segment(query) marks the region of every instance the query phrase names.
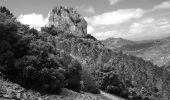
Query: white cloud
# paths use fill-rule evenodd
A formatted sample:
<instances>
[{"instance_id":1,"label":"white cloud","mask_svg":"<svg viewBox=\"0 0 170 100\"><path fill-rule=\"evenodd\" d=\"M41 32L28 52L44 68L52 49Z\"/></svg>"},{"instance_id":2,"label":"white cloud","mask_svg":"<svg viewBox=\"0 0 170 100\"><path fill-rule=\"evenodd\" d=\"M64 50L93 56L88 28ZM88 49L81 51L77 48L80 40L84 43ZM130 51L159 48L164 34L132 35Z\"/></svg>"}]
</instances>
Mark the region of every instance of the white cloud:
<instances>
[{"instance_id":1,"label":"white cloud","mask_svg":"<svg viewBox=\"0 0 170 100\"><path fill-rule=\"evenodd\" d=\"M87 28L87 33L91 33L94 32L94 27L88 25Z\"/></svg>"},{"instance_id":2,"label":"white cloud","mask_svg":"<svg viewBox=\"0 0 170 100\"><path fill-rule=\"evenodd\" d=\"M113 37L116 38L122 37L123 35L120 31L112 30L114 31L109 31L103 32L92 34L93 36L100 40L105 40L105 39Z\"/></svg>"},{"instance_id":3,"label":"white cloud","mask_svg":"<svg viewBox=\"0 0 170 100\"><path fill-rule=\"evenodd\" d=\"M146 18L148 19L143 19L142 21L138 23L136 22L131 25L129 29L129 33L133 33L137 34L138 33L142 33L147 30L150 29L150 31L154 29L151 29L154 27L154 23L152 23L156 20L152 18Z\"/></svg>"},{"instance_id":4,"label":"white cloud","mask_svg":"<svg viewBox=\"0 0 170 100\"><path fill-rule=\"evenodd\" d=\"M93 26L106 25L114 25L124 23L130 21L132 19L138 18L142 17L145 11L139 8L137 9L122 9L115 11L104 13L100 15L95 16L88 18L86 18L87 22L91 25Z\"/></svg>"},{"instance_id":5,"label":"white cloud","mask_svg":"<svg viewBox=\"0 0 170 100\"><path fill-rule=\"evenodd\" d=\"M81 6L77 6L76 9L80 10L86 13L93 14L95 13L95 9L91 6L87 6L83 5Z\"/></svg>"},{"instance_id":6,"label":"white cloud","mask_svg":"<svg viewBox=\"0 0 170 100\"><path fill-rule=\"evenodd\" d=\"M159 38L167 36L168 33L169 35L170 30L169 32L170 26L170 20L165 18L166 19L157 19L157 20L152 18L148 18L146 19L141 20L143 21L132 23L132 24L129 28L128 33L129 33L126 37L130 39L136 40L140 39L141 40L150 39Z\"/></svg>"},{"instance_id":7,"label":"white cloud","mask_svg":"<svg viewBox=\"0 0 170 100\"><path fill-rule=\"evenodd\" d=\"M120 1L123 1L121 0L109 0L110 5L113 5Z\"/></svg>"},{"instance_id":8,"label":"white cloud","mask_svg":"<svg viewBox=\"0 0 170 100\"><path fill-rule=\"evenodd\" d=\"M151 17L147 18L143 18L142 20L132 23L129 27L123 29L119 28L119 29L116 28L112 31L101 32L97 33L95 33L91 34L97 38L97 39L101 40L106 39L111 37L118 38L120 37L123 38L131 40L138 40L136 41L142 40L153 39L162 38L168 36L169 36L170 30L169 32L170 26L170 19L166 18L155 19Z\"/></svg>"},{"instance_id":9,"label":"white cloud","mask_svg":"<svg viewBox=\"0 0 170 100\"><path fill-rule=\"evenodd\" d=\"M150 24L154 22L156 20L153 18L146 18L142 20L141 23L146 24Z\"/></svg>"},{"instance_id":10,"label":"white cloud","mask_svg":"<svg viewBox=\"0 0 170 100\"><path fill-rule=\"evenodd\" d=\"M165 1L163 2L159 5L154 6L153 10L154 9L165 9L170 8L170 1Z\"/></svg>"},{"instance_id":11,"label":"white cloud","mask_svg":"<svg viewBox=\"0 0 170 100\"><path fill-rule=\"evenodd\" d=\"M21 23L26 24L31 26L29 27L34 27L36 29L40 30L40 29L43 25L44 27L47 22L47 18L43 18L43 15L41 14L31 13L33 14L27 14L23 15L23 14L18 17L18 19Z\"/></svg>"}]
</instances>

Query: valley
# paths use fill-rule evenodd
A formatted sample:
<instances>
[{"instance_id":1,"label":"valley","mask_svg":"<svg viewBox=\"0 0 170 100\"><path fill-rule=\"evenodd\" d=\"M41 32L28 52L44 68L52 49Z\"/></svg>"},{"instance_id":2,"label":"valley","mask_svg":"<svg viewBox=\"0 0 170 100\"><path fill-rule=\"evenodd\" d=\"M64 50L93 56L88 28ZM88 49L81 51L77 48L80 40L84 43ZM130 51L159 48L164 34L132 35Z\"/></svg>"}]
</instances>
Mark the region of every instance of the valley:
<instances>
[{"instance_id":1,"label":"valley","mask_svg":"<svg viewBox=\"0 0 170 100\"><path fill-rule=\"evenodd\" d=\"M103 45L104 43L106 47L111 49L114 50L114 49L118 50L122 50L125 54L132 55L143 58L145 60L153 62L156 65L161 66L166 65L164 66L169 66L170 56L170 38L168 37L166 38L154 40L150 40L136 41L132 41L124 39L120 39L110 38L110 41L109 39L105 40L102 41ZM114 43L116 42L112 43L112 41L116 41L115 40L120 42Z\"/></svg>"}]
</instances>

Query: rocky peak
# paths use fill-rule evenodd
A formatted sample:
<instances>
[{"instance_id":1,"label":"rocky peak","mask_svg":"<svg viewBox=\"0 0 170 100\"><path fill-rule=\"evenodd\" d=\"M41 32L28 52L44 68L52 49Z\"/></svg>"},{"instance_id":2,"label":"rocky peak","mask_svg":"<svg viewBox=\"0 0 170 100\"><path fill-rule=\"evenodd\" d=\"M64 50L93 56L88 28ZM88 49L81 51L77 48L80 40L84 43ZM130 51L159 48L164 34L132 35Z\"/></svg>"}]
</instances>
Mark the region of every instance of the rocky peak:
<instances>
[{"instance_id":1,"label":"rocky peak","mask_svg":"<svg viewBox=\"0 0 170 100\"><path fill-rule=\"evenodd\" d=\"M79 36L83 36L87 34L87 23L84 18L73 9L74 8L65 7L59 6L61 7L55 7L49 12L48 23L49 28L50 26L54 26L58 28L63 29L69 32L66 33L74 34L72 35Z\"/></svg>"}]
</instances>

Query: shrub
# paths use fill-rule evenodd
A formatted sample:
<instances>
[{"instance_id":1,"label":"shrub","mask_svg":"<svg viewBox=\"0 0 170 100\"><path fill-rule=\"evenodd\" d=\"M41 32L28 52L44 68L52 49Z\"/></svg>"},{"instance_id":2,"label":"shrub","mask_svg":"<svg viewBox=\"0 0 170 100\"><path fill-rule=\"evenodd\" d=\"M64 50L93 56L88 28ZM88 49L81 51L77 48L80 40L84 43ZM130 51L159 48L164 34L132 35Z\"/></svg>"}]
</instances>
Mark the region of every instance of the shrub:
<instances>
[{"instance_id":1,"label":"shrub","mask_svg":"<svg viewBox=\"0 0 170 100\"><path fill-rule=\"evenodd\" d=\"M89 34L85 35L83 38L91 39L95 41L98 40L96 38Z\"/></svg>"},{"instance_id":2,"label":"shrub","mask_svg":"<svg viewBox=\"0 0 170 100\"><path fill-rule=\"evenodd\" d=\"M82 83L83 87L83 91L86 91L92 93L96 93L94 94L100 93L98 87L94 78L95 77L92 77L90 68L84 66L82 72L82 77L83 85Z\"/></svg>"},{"instance_id":3,"label":"shrub","mask_svg":"<svg viewBox=\"0 0 170 100\"><path fill-rule=\"evenodd\" d=\"M3 72L5 74L12 74L13 70L13 66L16 55L17 50L14 48L20 48L18 47L18 43L21 39L21 36L17 33L18 29L18 23L14 20L13 20L9 17L2 13L0 13L0 48L1 46L0 51L0 72Z\"/></svg>"},{"instance_id":4,"label":"shrub","mask_svg":"<svg viewBox=\"0 0 170 100\"><path fill-rule=\"evenodd\" d=\"M64 55L66 55L69 57L68 55L63 52L58 51L55 46L56 45L51 43L55 42L52 40L54 39L53 37L49 35L50 36L39 38L41 39L34 39L30 42L28 51L27 55L26 55L18 60L17 61L15 64L15 66L17 70L17 82L18 82L22 85L28 88L30 88L45 92L58 93L59 93L61 88L66 87L76 91L80 91L81 70L81 66L77 61L72 58L71 63L70 61L68 65L64 65L65 59L66 59Z\"/></svg>"},{"instance_id":5,"label":"shrub","mask_svg":"<svg viewBox=\"0 0 170 100\"><path fill-rule=\"evenodd\" d=\"M0 9L0 13L4 13L6 16L10 16L11 18L14 17L13 13L11 13L9 9L8 10L5 6L1 6Z\"/></svg>"},{"instance_id":6,"label":"shrub","mask_svg":"<svg viewBox=\"0 0 170 100\"><path fill-rule=\"evenodd\" d=\"M56 27L52 25L53 26L47 27L42 27L41 30L42 31L46 32L54 36L57 36L64 33L64 30Z\"/></svg>"},{"instance_id":7,"label":"shrub","mask_svg":"<svg viewBox=\"0 0 170 100\"><path fill-rule=\"evenodd\" d=\"M81 66L76 60L72 60L70 64L69 63L68 68L66 74L66 79L67 83L66 87L72 90L77 91L79 92L81 89L81 83L80 85L81 77L81 69L82 71Z\"/></svg>"},{"instance_id":8,"label":"shrub","mask_svg":"<svg viewBox=\"0 0 170 100\"><path fill-rule=\"evenodd\" d=\"M113 94L119 95L123 94L124 95L126 95L122 93L125 93L126 90L125 87L122 82L118 79L118 75L117 74L113 72L108 72L110 73L105 74L102 79L100 83L101 88L100 86L100 88L103 90Z\"/></svg>"}]
</instances>

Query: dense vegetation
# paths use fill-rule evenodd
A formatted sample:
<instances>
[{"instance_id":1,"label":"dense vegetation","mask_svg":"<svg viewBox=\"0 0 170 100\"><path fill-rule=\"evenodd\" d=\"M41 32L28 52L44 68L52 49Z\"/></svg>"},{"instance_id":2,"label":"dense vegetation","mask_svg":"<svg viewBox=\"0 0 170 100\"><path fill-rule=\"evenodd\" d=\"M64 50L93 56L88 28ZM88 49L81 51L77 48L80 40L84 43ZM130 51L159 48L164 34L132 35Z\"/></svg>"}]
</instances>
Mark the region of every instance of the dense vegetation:
<instances>
[{"instance_id":1,"label":"dense vegetation","mask_svg":"<svg viewBox=\"0 0 170 100\"><path fill-rule=\"evenodd\" d=\"M57 46L58 44L58 49L63 50L73 55L83 66L91 75L96 82L97 86L99 89L127 98L134 100L139 99L143 100L142 99L146 100L150 99L154 99L166 98L165 100L169 97L169 92L168 81L163 75L166 70L162 71L164 67L160 68L148 61L145 61L141 58L126 55L121 52L115 52L105 48L101 43L101 42L91 38L79 38L72 36L68 38L63 37L62 40L60 36L57 36L55 42ZM164 88L165 85L168 88Z\"/></svg>"},{"instance_id":2,"label":"dense vegetation","mask_svg":"<svg viewBox=\"0 0 170 100\"><path fill-rule=\"evenodd\" d=\"M40 32L34 29L31 29L27 26L23 25L15 20L15 19L3 11L0 14L0 46L4 48L0 48L0 71L7 75L9 79L18 83L25 87L47 92L59 92L62 87L65 87L74 90L79 91L82 89L85 91L96 93L98 92L98 88L106 92L112 93L131 100L161 100L168 100L170 96L169 75L168 67L159 67L154 65L150 62L144 61L143 59L132 56L125 55L121 52L115 52L109 49L105 48L103 44L92 36L88 35L83 37L77 37L71 34L67 34L67 32L65 32L65 28L61 29L56 28L52 26L50 27L43 27ZM83 82L83 86L81 87L81 82Z\"/></svg>"},{"instance_id":3,"label":"dense vegetation","mask_svg":"<svg viewBox=\"0 0 170 100\"><path fill-rule=\"evenodd\" d=\"M50 33L44 32L39 32L35 29L31 29L27 26L21 24L21 23L17 22L8 9L1 7L1 9L5 9L7 11L1 10L0 17L0 47L1 45L0 52L0 71L7 75L9 79L22 85L27 88L30 88L45 92L59 92L62 87L66 87L71 89L73 90L80 91L81 71L81 65L74 59L68 54L66 52L57 50L54 39Z\"/></svg>"}]
</instances>

